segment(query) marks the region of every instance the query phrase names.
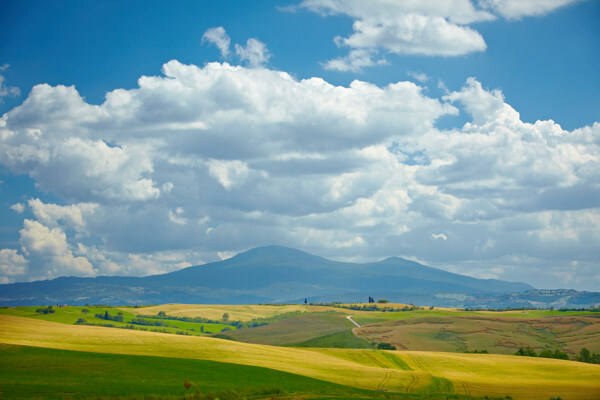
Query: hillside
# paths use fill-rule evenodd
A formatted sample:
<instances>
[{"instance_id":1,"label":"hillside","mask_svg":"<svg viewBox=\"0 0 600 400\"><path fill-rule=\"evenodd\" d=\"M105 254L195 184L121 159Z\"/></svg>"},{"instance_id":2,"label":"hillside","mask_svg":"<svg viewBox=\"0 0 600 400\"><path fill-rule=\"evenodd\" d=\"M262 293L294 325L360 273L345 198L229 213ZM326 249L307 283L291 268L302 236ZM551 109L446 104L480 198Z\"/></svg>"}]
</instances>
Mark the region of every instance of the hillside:
<instances>
[{"instance_id":1,"label":"hillside","mask_svg":"<svg viewBox=\"0 0 600 400\"><path fill-rule=\"evenodd\" d=\"M380 262L360 264L332 261L297 250L278 246L269 246L250 250L226 260L187 268L166 274L143 277L103 277L87 278L65 277L44 281L0 285L0 305L79 304L159 304L168 303L213 304L248 304L252 303L301 302L307 297L310 301L364 301L368 296L383 297L392 301L429 305L463 306L465 298L493 298L511 292L521 292L534 289L529 284L489 279L478 279L437 269L399 258L389 258Z\"/></svg>"},{"instance_id":2,"label":"hillside","mask_svg":"<svg viewBox=\"0 0 600 400\"><path fill-rule=\"evenodd\" d=\"M549 398L558 396L571 399L595 399L600 391L600 366L570 361L489 354L466 354L406 351L402 352L341 349L305 349L259 345L202 337L167 335L159 333L121 330L89 326L73 326L28 318L0 315L0 343L85 352L204 360L267 368L363 389L404 393L453 393L457 395L511 397L521 399Z\"/></svg>"}]
</instances>

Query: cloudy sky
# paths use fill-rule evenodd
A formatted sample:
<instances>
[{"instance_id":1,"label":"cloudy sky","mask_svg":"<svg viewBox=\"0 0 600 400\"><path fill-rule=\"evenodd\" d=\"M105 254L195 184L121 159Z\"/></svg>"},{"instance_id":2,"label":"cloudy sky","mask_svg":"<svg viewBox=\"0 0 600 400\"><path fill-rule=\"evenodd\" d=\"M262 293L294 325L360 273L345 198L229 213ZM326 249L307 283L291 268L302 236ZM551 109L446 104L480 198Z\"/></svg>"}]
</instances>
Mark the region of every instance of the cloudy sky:
<instances>
[{"instance_id":1,"label":"cloudy sky","mask_svg":"<svg viewBox=\"0 0 600 400\"><path fill-rule=\"evenodd\" d=\"M24 1L0 2L0 283L64 276L149 275L221 259L254 247L272 244L285 245L337 260L369 261L398 256L477 277L525 281L537 287L600 290L600 2L594 0L405 0L135 1Z\"/></svg>"}]
</instances>

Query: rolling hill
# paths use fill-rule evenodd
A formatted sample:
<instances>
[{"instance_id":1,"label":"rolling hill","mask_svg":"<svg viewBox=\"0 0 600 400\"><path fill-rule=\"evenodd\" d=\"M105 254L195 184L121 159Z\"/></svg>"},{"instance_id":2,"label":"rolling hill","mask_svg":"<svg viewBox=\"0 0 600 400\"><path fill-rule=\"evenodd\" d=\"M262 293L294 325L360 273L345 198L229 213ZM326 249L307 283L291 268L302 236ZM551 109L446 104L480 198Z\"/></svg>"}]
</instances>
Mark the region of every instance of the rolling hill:
<instances>
[{"instance_id":1,"label":"rolling hill","mask_svg":"<svg viewBox=\"0 0 600 400\"><path fill-rule=\"evenodd\" d=\"M402 302L412 302L422 305L439 305L462 306L465 298L492 298L511 292L522 292L533 289L529 284L517 282L509 282L492 279L478 279L433 268L414 262L395 257L378 262L361 264L332 261L297 250L278 246L269 246L253 249L226 260L187 268L166 274L141 277L128 277L108 276L91 278L65 277L44 281L0 285L0 305L79 304L157 304L166 303L239 304L289 302L300 302L307 298L311 301L365 301L368 296Z\"/></svg>"}]
</instances>

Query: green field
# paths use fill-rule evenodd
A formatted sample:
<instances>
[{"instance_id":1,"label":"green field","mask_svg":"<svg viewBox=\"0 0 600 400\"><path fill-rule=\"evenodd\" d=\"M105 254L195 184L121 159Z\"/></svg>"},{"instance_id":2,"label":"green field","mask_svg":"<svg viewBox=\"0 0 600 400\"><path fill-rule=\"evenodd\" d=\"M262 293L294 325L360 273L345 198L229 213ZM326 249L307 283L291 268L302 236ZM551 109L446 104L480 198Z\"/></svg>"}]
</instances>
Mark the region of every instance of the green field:
<instances>
[{"instance_id":1,"label":"green field","mask_svg":"<svg viewBox=\"0 0 600 400\"><path fill-rule=\"evenodd\" d=\"M346 349L307 349L268 346L215 339L206 337L171 335L158 333L62 324L38 319L9 316L0 316L0 343L96 353L110 353L109 359L115 355L129 355L163 357L175 359L212 361L267 368L355 388L371 390L385 390L389 393L453 393L461 395L502 397L509 395L516 399L547 399L560 396L564 399L592 399L600 397L600 366L570 361L487 354L466 354L431 352L358 350ZM213 379L219 387L219 379L236 378L225 369L223 377ZM336 396L344 398L350 396L347 392ZM27 362L24 371L35 363ZM180 379L191 379L180 375Z\"/></svg>"},{"instance_id":2,"label":"green field","mask_svg":"<svg viewBox=\"0 0 600 400\"><path fill-rule=\"evenodd\" d=\"M101 307L68 306L66 307L53 307L54 313L42 314L37 313L36 310L44 307L13 307L0 308L0 315L8 315L24 317L57 322L67 324L74 324L81 318L85 319L89 324L104 325L112 325L118 328L132 327L137 330L156 331L161 331L165 333L177 333L189 335L198 335L216 333L220 332L224 329L236 330L234 326L224 324L212 323L199 323L151 318L143 318L149 322L159 322L168 324L168 326L157 326L132 324L131 320L143 314L147 313L148 308L135 308L131 307L123 308ZM102 319L94 317L97 314L103 314L107 312L113 317L121 313L123 317L123 322ZM86 314L81 311L85 309L89 311Z\"/></svg>"}]
</instances>

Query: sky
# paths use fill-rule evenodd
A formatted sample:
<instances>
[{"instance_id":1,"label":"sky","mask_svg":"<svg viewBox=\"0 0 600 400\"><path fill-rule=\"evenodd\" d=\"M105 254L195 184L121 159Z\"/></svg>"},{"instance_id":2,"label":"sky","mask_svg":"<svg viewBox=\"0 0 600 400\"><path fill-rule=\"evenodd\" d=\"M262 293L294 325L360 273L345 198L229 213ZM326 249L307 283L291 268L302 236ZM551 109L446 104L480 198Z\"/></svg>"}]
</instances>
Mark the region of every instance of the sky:
<instances>
[{"instance_id":1,"label":"sky","mask_svg":"<svg viewBox=\"0 0 600 400\"><path fill-rule=\"evenodd\" d=\"M596 0L349 0L91 1L0 1L0 283L51 279L59 276L150 275L224 259L251 248L267 245L289 246L335 260L362 262L399 256L443 269L476 277L528 282L536 287L600 291L600 2Z\"/></svg>"}]
</instances>

